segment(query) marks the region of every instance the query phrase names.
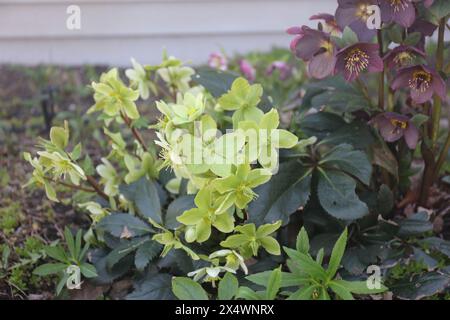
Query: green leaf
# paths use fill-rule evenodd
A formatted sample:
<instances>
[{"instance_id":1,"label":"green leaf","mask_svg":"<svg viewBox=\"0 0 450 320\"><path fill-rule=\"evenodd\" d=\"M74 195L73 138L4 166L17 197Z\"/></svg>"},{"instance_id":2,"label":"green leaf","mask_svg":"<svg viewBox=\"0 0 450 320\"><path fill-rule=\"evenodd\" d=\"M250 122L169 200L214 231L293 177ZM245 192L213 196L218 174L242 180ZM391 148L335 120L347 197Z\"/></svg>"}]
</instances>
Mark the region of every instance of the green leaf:
<instances>
[{"instance_id":1,"label":"green leaf","mask_svg":"<svg viewBox=\"0 0 450 320\"><path fill-rule=\"evenodd\" d=\"M182 277L176 277L172 279L172 290L176 297L180 300L208 300L208 296L206 292L201 285L191 279Z\"/></svg>"},{"instance_id":2,"label":"green leaf","mask_svg":"<svg viewBox=\"0 0 450 320\"><path fill-rule=\"evenodd\" d=\"M105 217L97 224L96 228L102 230L106 231L114 236L121 238L127 238L145 235L151 233L155 233L151 226L140 219L131 215L127 213L116 213Z\"/></svg>"},{"instance_id":3,"label":"green leaf","mask_svg":"<svg viewBox=\"0 0 450 320\"><path fill-rule=\"evenodd\" d=\"M80 270L83 275L87 278L93 278L98 276L96 270L95 266L91 265L93 264L86 263L84 263L80 265Z\"/></svg>"},{"instance_id":4,"label":"green leaf","mask_svg":"<svg viewBox=\"0 0 450 320\"><path fill-rule=\"evenodd\" d=\"M400 44L401 43L403 39L402 34L402 29L399 25L395 25L387 29L387 33L390 39L394 42L398 44Z\"/></svg>"},{"instance_id":5,"label":"green leaf","mask_svg":"<svg viewBox=\"0 0 450 320\"><path fill-rule=\"evenodd\" d=\"M429 215L425 212L419 212L397 222L399 226L398 235L402 237L418 236L426 232L433 230L433 224L429 220Z\"/></svg>"},{"instance_id":6,"label":"green leaf","mask_svg":"<svg viewBox=\"0 0 450 320\"><path fill-rule=\"evenodd\" d=\"M403 42L404 45L415 46L420 40L422 36L423 35L419 32L415 32L408 34L406 38Z\"/></svg>"},{"instance_id":7,"label":"green leaf","mask_svg":"<svg viewBox=\"0 0 450 320\"><path fill-rule=\"evenodd\" d=\"M149 241L139 247L136 252L135 257L135 264L137 269L140 270L144 270L144 269L149 263L152 260L161 252L162 248L160 244L155 241Z\"/></svg>"},{"instance_id":8,"label":"green leaf","mask_svg":"<svg viewBox=\"0 0 450 320\"><path fill-rule=\"evenodd\" d=\"M71 157L73 161L77 161L80 158L82 150L82 146L81 143L78 143L74 148L71 153Z\"/></svg>"},{"instance_id":9,"label":"green leaf","mask_svg":"<svg viewBox=\"0 0 450 320\"><path fill-rule=\"evenodd\" d=\"M410 299L417 300L437 294L443 291L450 286L450 279L449 275L445 274L441 274L437 272L429 272L424 274L415 275L411 278L408 277L397 283L390 288L393 292L395 296L404 299Z\"/></svg>"},{"instance_id":10,"label":"green leaf","mask_svg":"<svg viewBox=\"0 0 450 320\"><path fill-rule=\"evenodd\" d=\"M394 200L395 202L394 196L391 190L387 185L383 184L380 188L377 194L377 207L378 213L379 213L383 216L387 215L391 212L394 207Z\"/></svg>"},{"instance_id":11,"label":"green leaf","mask_svg":"<svg viewBox=\"0 0 450 320\"><path fill-rule=\"evenodd\" d=\"M386 169L398 182L399 178L398 161L392 152L384 141L379 140L377 143L373 144L371 150L371 157L372 163L380 167Z\"/></svg>"},{"instance_id":12,"label":"green leaf","mask_svg":"<svg viewBox=\"0 0 450 320\"><path fill-rule=\"evenodd\" d=\"M61 292L62 290L66 285L67 281L69 277L69 275L65 273L64 274L64 275L60 280L57 285L56 289L56 293L57 297Z\"/></svg>"},{"instance_id":13,"label":"green leaf","mask_svg":"<svg viewBox=\"0 0 450 320\"><path fill-rule=\"evenodd\" d=\"M354 44L358 42L358 37L354 31L350 28L347 26L343 29L342 40L344 41L345 45L346 46Z\"/></svg>"},{"instance_id":14,"label":"green leaf","mask_svg":"<svg viewBox=\"0 0 450 320\"><path fill-rule=\"evenodd\" d=\"M269 300L274 300L276 297L281 285L281 270L282 269L278 268L274 270L273 270L270 275L268 281L266 291L266 299Z\"/></svg>"},{"instance_id":15,"label":"green leaf","mask_svg":"<svg viewBox=\"0 0 450 320\"><path fill-rule=\"evenodd\" d=\"M171 202L164 217L165 224L163 225L167 228L173 230L177 228L180 224L176 218L180 216L185 212L195 207L194 200L194 196L190 195L185 195L187 196L182 196L178 198Z\"/></svg>"},{"instance_id":16,"label":"green leaf","mask_svg":"<svg viewBox=\"0 0 450 320\"><path fill-rule=\"evenodd\" d=\"M329 286L338 296L344 300L354 300L354 299L350 291L344 286L340 283L332 281L329 284Z\"/></svg>"},{"instance_id":17,"label":"green leaf","mask_svg":"<svg viewBox=\"0 0 450 320\"><path fill-rule=\"evenodd\" d=\"M64 235L65 239L67 245L72 258L76 260L76 258L77 260L75 242L72 233L68 227L65 227L64 231Z\"/></svg>"},{"instance_id":18,"label":"green leaf","mask_svg":"<svg viewBox=\"0 0 450 320\"><path fill-rule=\"evenodd\" d=\"M207 89L216 99L226 93L230 88L235 79L239 77L238 74L227 71L223 71L214 69L207 67L196 68L196 73L193 77L193 81L201 85Z\"/></svg>"},{"instance_id":19,"label":"green leaf","mask_svg":"<svg viewBox=\"0 0 450 320\"><path fill-rule=\"evenodd\" d=\"M296 244L296 250L304 254L308 254L310 249L309 238L306 229L303 227L302 227L297 237Z\"/></svg>"},{"instance_id":20,"label":"green leaf","mask_svg":"<svg viewBox=\"0 0 450 320\"><path fill-rule=\"evenodd\" d=\"M161 204L159 195L157 187L155 182L146 178L147 177L141 177L138 181L134 182L129 185L120 185L120 192L130 201L134 203L138 210L140 214L146 217L150 218L159 224L162 224L161 208Z\"/></svg>"},{"instance_id":21,"label":"green leaf","mask_svg":"<svg viewBox=\"0 0 450 320\"><path fill-rule=\"evenodd\" d=\"M255 193L258 194L258 198L250 203L248 210L250 218L249 221L259 225L266 223L271 223L275 221L281 220L284 226L288 223L290 215L296 211L300 206L304 206L308 202L310 194L311 171L295 160L280 164L279 170L277 174L273 176L269 182L254 189Z\"/></svg>"},{"instance_id":22,"label":"green leaf","mask_svg":"<svg viewBox=\"0 0 450 320\"><path fill-rule=\"evenodd\" d=\"M324 280L327 279L327 274L321 265L320 265L309 256L307 255L292 249L284 247L284 249L287 254L292 260L299 271L306 273L312 276L312 277ZM293 271L295 270L290 270Z\"/></svg>"},{"instance_id":23,"label":"green leaf","mask_svg":"<svg viewBox=\"0 0 450 320\"><path fill-rule=\"evenodd\" d=\"M347 241L347 235L348 233L346 228L344 231L338 239L333 248L328 266L327 273L329 279L332 279L335 275L340 266L341 261L344 254Z\"/></svg>"},{"instance_id":24,"label":"green leaf","mask_svg":"<svg viewBox=\"0 0 450 320\"><path fill-rule=\"evenodd\" d=\"M372 166L367 156L364 152L358 150L354 150L352 146L347 144L340 144L327 153L325 157L320 161L320 164L333 167L337 167L346 173L355 177L365 184L369 186L372 172Z\"/></svg>"},{"instance_id":25,"label":"green leaf","mask_svg":"<svg viewBox=\"0 0 450 320\"><path fill-rule=\"evenodd\" d=\"M171 300L175 298L172 292L172 286L171 282L172 278L169 274L157 273L159 274L148 273L144 279L135 283L133 292L126 296L126 300Z\"/></svg>"},{"instance_id":26,"label":"green leaf","mask_svg":"<svg viewBox=\"0 0 450 320\"><path fill-rule=\"evenodd\" d=\"M66 254L61 246L47 246L45 249L46 254L50 257L61 262L68 263L68 260Z\"/></svg>"},{"instance_id":27,"label":"green leaf","mask_svg":"<svg viewBox=\"0 0 450 320\"><path fill-rule=\"evenodd\" d=\"M434 16L438 19L444 18L445 17L450 14L450 4L448 0L434 0L434 1L432 5L429 9Z\"/></svg>"},{"instance_id":28,"label":"green leaf","mask_svg":"<svg viewBox=\"0 0 450 320\"><path fill-rule=\"evenodd\" d=\"M358 219L369 213L368 208L366 204L359 199L355 192L356 183L352 178L341 172L329 171L322 171L320 173L318 185L318 195L321 206L331 215L338 219L347 220L353 220Z\"/></svg>"},{"instance_id":29,"label":"green leaf","mask_svg":"<svg viewBox=\"0 0 450 320\"><path fill-rule=\"evenodd\" d=\"M45 276L58 273L66 269L68 266L67 264L57 263L49 263L41 265L33 270L33 274L41 276Z\"/></svg>"},{"instance_id":30,"label":"green leaf","mask_svg":"<svg viewBox=\"0 0 450 320\"><path fill-rule=\"evenodd\" d=\"M333 283L343 287L350 292L356 294L375 294L384 292L388 290L388 288L381 284L379 289L373 288L374 289L369 289L369 288L366 281L354 281L338 280L334 280L330 283Z\"/></svg>"},{"instance_id":31,"label":"green leaf","mask_svg":"<svg viewBox=\"0 0 450 320\"><path fill-rule=\"evenodd\" d=\"M239 298L247 300L263 300L263 296L262 298L258 293L251 289L247 287L239 287L238 294L237 292L236 298Z\"/></svg>"},{"instance_id":32,"label":"green leaf","mask_svg":"<svg viewBox=\"0 0 450 320\"><path fill-rule=\"evenodd\" d=\"M9 259L11 251L11 250L8 245L4 245L6 246L3 246L2 257L0 267L4 269L7 269L8 267Z\"/></svg>"},{"instance_id":33,"label":"green leaf","mask_svg":"<svg viewBox=\"0 0 450 320\"><path fill-rule=\"evenodd\" d=\"M423 124L427 122L429 118L429 116L419 113L412 117L410 121L418 128L420 128Z\"/></svg>"},{"instance_id":34,"label":"green leaf","mask_svg":"<svg viewBox=\"0 0 450 320\"><path fill-rule=\"evenodd\" d=\"M318 288L318 286L313 284L299 289L290 295L287 299L288 300L311 300L313 292Z\"/></svg>"},{"instance_id":35,"label":"green leaf","mask_svg":"<svg viewBox=\"0 0 450 320\"><path fill-rule=\"evenodd\" d=\"M239 285L237 278L231 273L227 272L220 282L218 288L218 299L221 300L230 300L237 294Z\"/></svg>"},{"instance_id":36,"label":"green leaf","mask_svg":"<svg viewBox=\"0 0 450 320\"><path fill-rule=\"evenodd\" d=\"M83 230L79 229L76 235L75 242L75 256L76 256L78 260L80 257L82 241Z\"/></svg>"},{"instance_id":37,"label":"green leaf","mask_svg":"<svg viewBox=\"0 0 450 320\"><path fill-rule=\"evenodd\" d=\"M432 237L421 240L420 242L433 250L437 251L445 255L450 258L450 241L435 237Z\"/></svg>"},{"instance_id":38,"label":"green leaf","mask_svg":"<svg viewBox=\"0 0 450 320\"><path fill-rule=\"evenodd\" d=\"M305 99L302 106L303 111L313 108L319 111L324 107L328 107L331 111L339 113L352 112L363 109L368 109L369 103L363 92L357 87L345 81L342 77L337 76L335 77L330 77L326 79L308 84ZM321 128L325 129L326 127Z\"/></svg>"}]
</instances>

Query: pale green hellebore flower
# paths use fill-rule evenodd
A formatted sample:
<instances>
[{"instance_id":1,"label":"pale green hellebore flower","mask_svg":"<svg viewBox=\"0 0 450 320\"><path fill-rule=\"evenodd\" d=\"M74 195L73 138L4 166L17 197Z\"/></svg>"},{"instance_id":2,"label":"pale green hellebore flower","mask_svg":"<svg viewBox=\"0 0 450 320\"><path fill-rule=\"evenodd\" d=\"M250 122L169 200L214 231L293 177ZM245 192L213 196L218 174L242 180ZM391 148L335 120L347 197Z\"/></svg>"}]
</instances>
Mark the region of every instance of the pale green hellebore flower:
<instances>
[{"instance_id":1,"label":"pale green hellebore flower","mask_svg":"<svg viewBox=\"0 0 450 320\"><path fill-rule=\"evenodd\" d=\"M235 227L235 231L240 233L228 236L226 240L220 243L221 247L239 249L243 256L246 258L253 256L257 256L259 248L262 246L267 252L273 255L279 255L281 254L279 242L269 235L273 234L281 225L281 221L275 222L277 223L261 225L257 230L254 223Z\"/></svg>"},{"instance_id":2,"label":"pale green hellebore flower","mask_svg":"<svg viewBox=\"0 0 450 320\"><path fill-rule=\"evenodd\" d=\"M292 148L298 143L298 139L296 135L284 129L278 129L279 123L279 117L277 109L270 109L272 110L262 116L259 122L251 121L244 121L239 124L239 128L245 131L249 141L246 153L249 157L249 161L252 162L257 159L260 164L265 168L272 170L278 166L278 149L283 148Z\"/></svg>"},{"instance_id":3,"label":"pale green hellebore flower","mask_svg":"<svg viewBox=\"0 0 450 320\"><path fill-rule=\"evenodd\" d=\"M30 153L24 152L23 156L25 160L29 162L34 168L31 179L22 187L26 187L30 185L35 184L40 186L44 186L47 198L55 202L59 202L56 196L56 193L49 181L45 176L45 171L43 167L37 158L32 158Z\"/></svg>"},{"instance_id":4,"label":"pale green hellebore flower","mask_svg":"<svg viewBox=\"0 0 450 320\"><path fill-rule=\"evenodd\" d=\"M178 92L185 92L190 88L189 84L191 80L191 78L195 73L194 69L185 66L173 65L175 66L170 66L163 68L158 69L157 73L168 85L169 87L173 88Z\"/></svg>"},{"instance_id":5,"label":"pale green hellebore flower","mask_svg":"<svg viewBox=\"0 0 450 320\"><path fill-rule=\"evenodd\" d=\"M205 100L204 96L201 92L195 96L191 93L188 92L183 95L178 94L177 101L174 105L173 103L168 104L162 101L158 101L156 104L159 111L165 115L173 124L177 126L193 122L200 117L203 113L205 109Z\"/></svg>"},{"instance_id":6,"label":"pale green hellebore flower","mask_svg":"<svg viewBox=\"0 0 450 320\"><path fill-rule=\"evenodd\" d=\"M270 180L271 176L270 171L263 169L257 169L251 170L250 164L243 164L238 166L235 173L227 177L215 179L213 183L214 188L221 194L229 196L231 201L239 208L243 209L257 196L252 189Z\"/></svg>"},{"instance_id":7,"label":"pale green hellebore flower","mask_svg":"<svg viewBox=\"0 0 450 320\"><path fill-rule=\"evenodd\" d=\"M112 165L106 158L101 158L103 164L96 166L96 170L101 177L101 181L104 185L104 191L108 196L113 197L119 193L120 178L117 173L115 169Z\"/></svg>"},{"instance_id":8,"label":"pale green hellebore flower","mask_svg":"<svg viewBox=\"0 0 450 320\"><path fill-rule=\"evenodd\" d=\"M241 121L252 121L259 122L264 112L257 107L261 99L263 92L262 86L258 84L250 85L246 79L240 77L235 80L232 85L230 90L219 98L218 103L223 110L231 111L235 111L232 116L233 126L236 129Z\"/></svg>"},{"instance_id":9,"label":"pale green hellebore flower","mask_svg":"<svg viewBox=\"0 0 450 320\"><path fill-rule=\"evenodd\" d=\"M127 69L125 72L126 76L130 79L132 85L138 88L139 93L141 98L145 100L149 98L150 92L150 87L152 84L143 66L137 62L133 57L131 60L134 69Z\"/></svg>"},{"instance_id":10,"label":"pale green hellebore flower","mask_svg":"<svg viewBox=\"0 0 450 320\"><path fill-rule=\"evenodd\" d=\"M236 273L236 271L230 268L222 266L213 266L215 265L208 267L204 267L188 273L187 275L190 277L193 277L193 280L199 282L197 281L208 282L212 282L213 287L215 287L215 281L220 280L220 276L219 278L220 273L225 272L230 272L234 274Z\"/></svg>"},{"instance_id":11,"label":"pale green hellebore flower","mask_svg":"<svg viewBox=\"0 0 450 320\"><path fill-rule=\"evenodd\" d=\"M131 119L139 119L139 114L135 102L139 96L139 91L131 89L125 85L119 78L117 69L113 69L108 72L101 75L100 82L98 83L93 82L92 86L95 91L94 96L95 104L88 111L88 113L98 111L102 111L109 116L113 117L118 116L122 112Z\"/></svg>"},{"instance_id":12,"label":"pale green hellebore flower","mask_svg":"<svg viewBox=\"0 0 450 320\"><path fill-rule=\"evenodd\" d=\"M224 258L225 258L226 262L225 267L232 269L236 271L240 268L239 267L243 270L245 274L248 274L248 269L242 256L234 250L224 249L214 252L209 255L209 259Z\"/></svg>"},{"instance_id":13,"label":"pale green hellebore flower","mask_svg":"<svg viewBox=\"0 0 450 320\"><path fill-rule=\"evenodd\" d=\"M78 185L80 184L80 180L87 180L84 171L79 166L74 163L66 156L58 152L40 151L36 153L40 156L40 163L45 167L50 169L49 171L51 172L55 179L60 179L61 177L65 180L68 175L73 184Z\"/></svg>"},{"instance_id":14,"label":"pale green hellebore flower","mask_svg":"<svg viewBox=\"0 0 450 320\"><path fill-rule=\"evenodd\" d=\"M199 191L194 200L197 207L186 211L176 219L181 223L190 227L187 230L185 235L186 241L191 242L196 241L200 243L208 240L211 234L211 227L213 226L220 231L226 233L232 232L234 228L234 218L231 211L232 202L226 197L217 197L210 187L205 187Z\"/></svg>"}]
</instances>

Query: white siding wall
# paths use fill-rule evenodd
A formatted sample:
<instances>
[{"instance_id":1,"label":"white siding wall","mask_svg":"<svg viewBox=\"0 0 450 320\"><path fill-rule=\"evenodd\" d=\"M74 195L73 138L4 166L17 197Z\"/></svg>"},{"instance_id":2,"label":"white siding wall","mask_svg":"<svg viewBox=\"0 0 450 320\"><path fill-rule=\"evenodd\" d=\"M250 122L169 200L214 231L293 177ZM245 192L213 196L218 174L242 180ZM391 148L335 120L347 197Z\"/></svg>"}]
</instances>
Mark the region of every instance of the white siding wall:
<instances>
[{"instance_id":1,"label":"white siding wall","mask_svg":"<svg viewBox=\"0 0 450 320\"><path fill-rule=\"evenodd\" d=\"M10 63L31 64L44 63L76 65L85 63L98 64L128 65L131 56L144 63L156 63L160 61L163 46L169 53L191 63L200 63L206 60L210 52L224 48L227 53L244 52L255 49L267 50L273 45L288 46L290 38L284 31L288 26L304 24L315 25L308 20L311 15L321 12L333 13L337 0L143 0L14 0L0 0L0 63ZM81 30L70 31L66 27L66 8L71 4L79 5L81 9Z\"/></svg>"}]
</instances>

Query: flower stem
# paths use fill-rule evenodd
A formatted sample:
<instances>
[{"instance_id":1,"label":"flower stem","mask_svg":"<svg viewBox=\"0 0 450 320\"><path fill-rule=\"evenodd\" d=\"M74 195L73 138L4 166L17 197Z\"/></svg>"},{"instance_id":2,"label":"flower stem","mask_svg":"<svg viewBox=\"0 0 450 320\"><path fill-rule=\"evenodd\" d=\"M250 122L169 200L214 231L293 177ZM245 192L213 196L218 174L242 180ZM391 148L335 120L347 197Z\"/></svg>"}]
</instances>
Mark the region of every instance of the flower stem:
<instances>
[{"instance_id":1,"label":"flower stem","mask_svg":"<svg viewBox=\"0 0 450 320\"><path fill-rule=\"evenodd\" d=\"M445 161L446 157L447 157L448 151L450 148L450 132L449 132L444 146L437 161L435 168L434 177L434 179L437 179L439 175L440 170Z\"/></svg>"},{"instance_id":2,"label":"flower stem","mask_svg":"<svg viewBox=\"0 0 450 320\"><path fill-rule=\"evenodd\" d=\"M126 114L122 112L121 115L121 116L125 123L129 128L132 132L133 135L140 144L142 146L143 150L147 152L148 150L147 146L146 146L144 141L141 135L137 130L136 128L132 126L132 124L131 120Z\"/></svg>"},{"instance_id":3,"label":"flower stem","mask_svg":"<svg viewBox=\"0 0 450 320\"><path fill-rule=\"evenodd\" d=\"M67 183L63 181L55 180L50 179L52 178L44 178L49 181L60 185L65 187L77 190L86 192L95 193L96 191L97 190L87 188L73 184Z\"/></svg>"},{"instance_id":4,"label":"flower stem","mask_svg":"<svg viewBox=\"0 0 450 320\"><path fill-rule=\"evenodd\" d=\"M435 147L437 140L439 132L440 124L441 112L442 102L440 97L435 94L434 98L432 118L432 135L431 133L432 146ZM446 20L445 18L441 18L439 24L438 37L438 41L436 55L436 71L441 72L443 67L444 49L444 36Z\"/></svg>"},{"instance_id":5,"label":"flower stem","mask_svg":"<svg viewBox=\"0 0 450 320\"><path fill-rule=\"evenodd\" d=\"M439 157L438 162L436 162L434 148L435 150L439 129L439 124L441 116L441 109L442 103L441 98L436 94L433 99L432 118L430 137L430 146L427 145L426 140L422 141L422 154L425 164L422 180L421 190L419 204L423 206L426 206L430 188L435 180L437 179L440 169L445 159L450 142L449 137ZM438 39L436 54L436 71L441 72L443 67L444 35L446 20L446 18L442 18L439 22Z\"/></svg>"},{"instance_id":6,"label":"flower stem","mask_svg":"<svg viewBox=\"0 0 450 320\"><path fill-rule=\"evenodd\" d=\"M372 101L368 92L368 89L365 83L359 78L358 79L357 77L356 82L363 94L368 103L370 108L373 108Z\"/></svg>"},{"instance_id":7,"label":"flower stem","mask_svg":"<svg viewBox=\"0 0 450 320\"><path fill-rule=\"evenodd\" d=\"M93 176L87 175L86 178L87 178L87 182L92 186L96 193L106 200L109 201L109 196L105 193L104 193L102 189L95 179L95 178L91 177Z\"/></svg>"},{"instance_id":8,"label":"flower stem","mask_svg":"<svg viewBox=\"0 0 450 320\"><path fill-rule=\"evenodd\" d=\"M89 184L93 187L93 190L89 189L87 189L91 192L95 192L100 196L106 200L109 201L109 196L104 192L103 191L100 185L99 185L94 177L89 175L86 175L86 179ZM68 154L69 159L74 163L76 163L76 161ZM67 185L65 186L69 186L69 187L71 186Z\"/></svg>"},{"instance_id":9,"label":"flower stem","mask_svg":"<svg viewBox=\"0 0 450 320\"><path fill-rule=\"evenodd\" d=\"M378 107L380 110L384 110L385 86L385 69L384 66L379 78L378 101ZM379 53L381 58L383 58L384 53L383 52L383 43L382 30L380 29L378 30L377 31L377 36L379 47Z\"/></svg>"}]
</instances>

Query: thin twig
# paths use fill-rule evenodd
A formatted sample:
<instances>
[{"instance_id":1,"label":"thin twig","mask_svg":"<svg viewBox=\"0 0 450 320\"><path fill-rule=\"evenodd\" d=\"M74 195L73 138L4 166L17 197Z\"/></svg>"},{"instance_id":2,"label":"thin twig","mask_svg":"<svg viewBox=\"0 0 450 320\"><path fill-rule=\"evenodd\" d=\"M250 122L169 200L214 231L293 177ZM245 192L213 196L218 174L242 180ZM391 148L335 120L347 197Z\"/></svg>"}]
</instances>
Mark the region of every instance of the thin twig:
<instances>
[{"instance_id":1,"label":"thin twig","mask_svg":"<svg viewBox=\"0 0 450 320\"><path fill-rule=\"evenodd\" d=\"M97 192L93 189L85 188L86 187L79 186L61 181L55 180L48 178L44 178L49 181L66 187L77 190L94 193Z\"/></svg>"},{"instance_id":2,"label":"thin twig","mask_svg":"<svg viewBox=\"0 0 450 320\"><path fill-rule=\"evenodd\" d=\"M147 146L146 146L144 141L141 135L135 127L133 127L131 119L125 114L126 113L121 112L121 116L125 123L129 128L131 131L133 135L140 144L142 146L143 150L147 152L148 150Z\"/></svg>"},{"instance_id":3,"label":"thin twig","mask_svg":"<svg viewBox=\"0 0 450 320\"><path fill-rule=\"evenodd\" d=\"M378 101L378 107L380 110L384 110L384 101L385 73L385 69L383 65L383 69L379 77ZM379 54L382 59L383 57L383 40L382 33L381 29L377 31L377 36L379 47Z\"/></svg>"},{"instance_id":4,"label":"thin twig","mask_svg":"<svg viewBox=\"0 0 450 320\"><path fill-rule=\"evenodd\" d=\"M94 188L95 192L101 196L103 198L108 201L109 201L109 196L105 193L104 192L100 186L96 181L95 178L89 175L87 175L86 178L87 178L87 182Z\"/></svg>"}]
</instances>

